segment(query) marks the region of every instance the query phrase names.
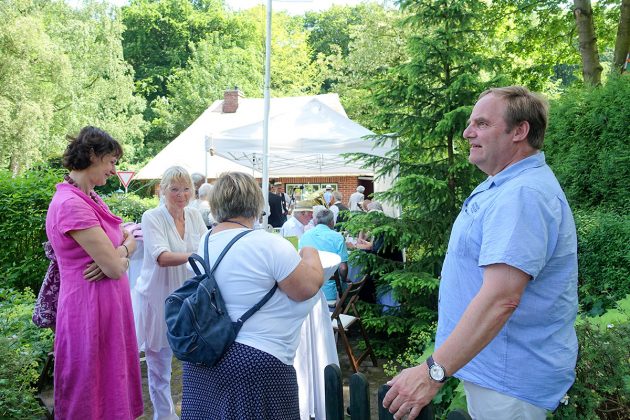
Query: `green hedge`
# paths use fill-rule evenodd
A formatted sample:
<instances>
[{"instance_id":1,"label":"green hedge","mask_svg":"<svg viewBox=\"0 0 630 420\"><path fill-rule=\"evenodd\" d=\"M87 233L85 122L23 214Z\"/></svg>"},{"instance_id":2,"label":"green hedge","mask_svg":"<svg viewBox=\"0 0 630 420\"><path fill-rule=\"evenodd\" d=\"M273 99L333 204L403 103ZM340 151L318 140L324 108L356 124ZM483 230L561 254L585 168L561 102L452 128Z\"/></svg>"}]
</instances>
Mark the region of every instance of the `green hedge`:
<instances>
[{"instance_id":1,"label":"green hedge","mask_svg":"<svg viewBox=\"0 0 630 420\"><path fill-rule=\"evenodd\" d=\"M630 248L628 244L630 240L630 215L619 215L597 211L576 211L575 216L578 234L579 301L582 311L588 312L593 315L598 315L613 307L614 303L630 293Z\"/></svg>"},{"instance_id":2,"label":"green hedge","mask_svg":"<svg viewBox=\"0 0 630 420\"><path fill-rule=\"evenodd\" d=\"M55 190L54 186L62 179L62 172L55 170L43 170L41 171L30 171L14 178L10 172L4 171L0 172L0 242L4 251L0 254L0 271L5 279L2 286L7 287L19 288L30 287L34 290L39 290L39 286L49 264L43 252L42 243L47 240L45 232L45 218L49 203Z\"/></svg>"},{"instance_id":3,"label":"green hedge","mask_svg":"<svg viewBox=\"0 0 630 420\"><path fill-rule=\"evenodd\" d=\"M33 170L16 177L7 171L0 171L0 242L4 248L0 256L0 272L5 277L2 286L19 289L29 287L33 290L38 290L49 263L43 252L42 243L47 240L45 230L46 213L57 183L61 181L64 171L49 169L45 170ZM127 221L139 221L144 211L157 205L157 199L140 198L131 194L127 195L114 194L110 197L103 197L113 212Z\"/></svg>"},{"instance_id":4,"label":"green hedge","mask_svg":"<svg viewBox=\"0 0 630 420\"><path fill-rule=\"evenodd\" d=\"M622 214L630 213L630 189L628 185L630 178L630 147L628 147L630 136L630 77L626 76L612 77L601 87L567 92L551 104L550 123L545 140L545 150L548 163L553 169L565 192L573 209L604 209Z\"/></svg>"},{"instance_id":5,"label":"green hedge","mask_svg":"<svg viewBox=\"0 0 630 420\"><path fill-rule=\"evenodd\" d=\"M22 419L29 418L41 418L43 410L35 398L34 384L38 379L48 352L52 350L53 335L50 329L39 329L32 323L31 318L35 297L30 288L21 292L9 289L0 289L0 418Z\"/></svg>"}]
</instances>

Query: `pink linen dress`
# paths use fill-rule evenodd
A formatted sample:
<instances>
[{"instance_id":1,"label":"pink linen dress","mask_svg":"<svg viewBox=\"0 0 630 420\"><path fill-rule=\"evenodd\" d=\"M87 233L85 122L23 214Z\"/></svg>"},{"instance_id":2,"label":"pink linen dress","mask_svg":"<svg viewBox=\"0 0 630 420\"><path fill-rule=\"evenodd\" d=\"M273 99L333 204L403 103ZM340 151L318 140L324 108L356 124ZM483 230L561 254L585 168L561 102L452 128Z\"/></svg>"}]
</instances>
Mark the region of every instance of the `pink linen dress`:
<instances>
[{"instance_id":1,"label":"pink linen dress","mask_svg":"<svg viewBox=\"0 0 630 420\"><path fill-rule=\"evenodd\" d=\"M49 207L46 220L46 232L57 257L61 276L55 336L54 401L55 417L61 419L134 419L143 414L142 383L128 278L126 274L117 280L105 278L92 283L84 279L82 272L92 260L82 247L67 233L72 230L79 230L100 226L115 246L122 244L121 219L110 212L106 204L99 198L97 203L79 189L66 183L60 183Z\"/></svg>"}]
</instances>

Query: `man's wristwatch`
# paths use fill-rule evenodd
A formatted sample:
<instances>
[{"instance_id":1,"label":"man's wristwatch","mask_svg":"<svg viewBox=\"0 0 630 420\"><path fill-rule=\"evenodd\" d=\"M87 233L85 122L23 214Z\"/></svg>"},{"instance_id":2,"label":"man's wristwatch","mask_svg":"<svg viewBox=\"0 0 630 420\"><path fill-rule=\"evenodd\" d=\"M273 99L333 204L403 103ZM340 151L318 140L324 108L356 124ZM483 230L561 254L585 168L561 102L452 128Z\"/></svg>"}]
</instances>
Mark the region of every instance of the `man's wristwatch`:
<instances>
[{"instance_id":1,"label":"man's wristwatch","mask_svg":"<svg viewBox=\"0 0 630 420\"><path fill-rule=\"evenodd\" d=\"M426 362L428 366L429 377L433 380L437 382L441 383L445 382L448 377L444 368L444 367L436 363L433 359L432 355L428 357Z\"/></svg>"}]
</instances>

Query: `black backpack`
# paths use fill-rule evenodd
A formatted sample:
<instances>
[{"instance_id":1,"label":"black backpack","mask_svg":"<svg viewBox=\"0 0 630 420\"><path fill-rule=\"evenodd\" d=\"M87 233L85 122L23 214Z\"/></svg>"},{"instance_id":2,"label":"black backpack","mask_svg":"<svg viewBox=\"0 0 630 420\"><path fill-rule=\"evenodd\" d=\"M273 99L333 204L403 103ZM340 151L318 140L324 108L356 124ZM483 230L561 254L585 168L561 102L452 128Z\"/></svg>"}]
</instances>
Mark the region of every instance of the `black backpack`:
<instances>
[{"instance_id":1,"label":"black backpack","mask_svg":"<svg viewBox=\"0 0 630 420\"><path fill-rule=\"evenodd\" d=\"M236 241L252 231L248 230L235 236L222 251L211 270L209 266L208 249L209 233L205 236L204 259L193 253L189 258L189 262L196 275L192 278L187 280L182 286L169 295L165 302L165 318L167 326L167 339L174 354L179 360L212 367L219 361L234 341L244 322L265 304L272 296L278 287L277 283L258 303L239 318L236 322L232 322L213 274L223 257ZM201 265L202 271L197 265Z\"/></svg>"}]
</instances>

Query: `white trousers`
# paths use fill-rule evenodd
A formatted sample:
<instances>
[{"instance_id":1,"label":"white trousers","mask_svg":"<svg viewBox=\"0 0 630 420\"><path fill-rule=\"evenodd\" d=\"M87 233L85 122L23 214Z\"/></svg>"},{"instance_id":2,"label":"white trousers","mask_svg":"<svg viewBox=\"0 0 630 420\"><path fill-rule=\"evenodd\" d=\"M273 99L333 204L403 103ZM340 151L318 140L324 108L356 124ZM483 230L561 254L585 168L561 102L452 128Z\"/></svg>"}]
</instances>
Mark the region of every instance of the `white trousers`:
<instances>
[{"instance_id":1,"label":"white trousers","mask_svg":"<svg viewBox=\"0 0 630 420\"><path fill-rule=\"evenodd\" d=\"M145 356L147 365L149 389L150 397L153 405L154 413L153 420L178 420L179 418L176 414L171 392L170 382L172 366L171 368L173 353L169 346L156 351L145 349Z\"/></svg>"},{"instance_id":2,"label":"white trousers","mask_svg":"<svg viewBox=\"0 0 630 420\"><path fill-rule=\"evenodd\" d=\"M547 412L547 410L510 396L477 385L470 382L464 381L464 388L467 400L468 412L474 420L502 420L506 419L515 420L545 420Z\"/></svg>"}]
</instances>

